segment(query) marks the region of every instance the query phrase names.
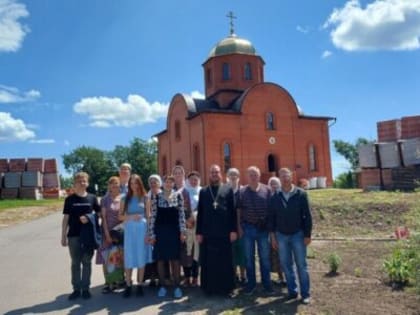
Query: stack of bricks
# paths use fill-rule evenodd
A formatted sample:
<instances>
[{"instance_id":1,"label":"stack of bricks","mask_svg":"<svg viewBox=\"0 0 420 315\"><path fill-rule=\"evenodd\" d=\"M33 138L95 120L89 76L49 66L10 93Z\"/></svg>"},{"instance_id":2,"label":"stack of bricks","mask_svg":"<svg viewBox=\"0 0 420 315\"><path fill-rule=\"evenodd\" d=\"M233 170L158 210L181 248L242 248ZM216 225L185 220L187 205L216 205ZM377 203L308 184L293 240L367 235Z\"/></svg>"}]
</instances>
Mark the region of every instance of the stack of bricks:
<instances>
[{"instance_id":1,"label":"stack of bricks","mask_svg":"<svg viewBox=\"0 0 420 315\"><path fill-rule=\"evenodd\" d=\"M27 199L39 199L43 196L45 198L59 198L60 184L56 159L29 158L28 160L24 159L0 159L0 195L1 199L14 199L18 198Z\"/></svg>"},{"instance_id":2,"label":"stack of bricks","mask_svg":"<svg viewBox=\"0 0 420 315\"><path fill-rule=\"evenodd\" d=\"M420 165L420 116L411 116L387 121L377 122L378 143L372 145L377 153L376 157L377 166L368 168L363 163L368 160L368 155L370 151L359 149L359 156L361 171L359 178L359 185L365 190L378 189L382 188L388 190L396 189L413 190L420 179L419 173ZM373 157L371 153L370 157Z\"/></svg>"},{"instance_id":3,"label":"stack of bricks","mask_svg":"<svg viewBox=\"0 0 420 315\"><path fill-rule=\"evenodd\" d=\"M57 163L56 159L45 159L44 162L43 186L43 197L46 198L59 198L60 186Z\"/></svg>"}]
</instances>

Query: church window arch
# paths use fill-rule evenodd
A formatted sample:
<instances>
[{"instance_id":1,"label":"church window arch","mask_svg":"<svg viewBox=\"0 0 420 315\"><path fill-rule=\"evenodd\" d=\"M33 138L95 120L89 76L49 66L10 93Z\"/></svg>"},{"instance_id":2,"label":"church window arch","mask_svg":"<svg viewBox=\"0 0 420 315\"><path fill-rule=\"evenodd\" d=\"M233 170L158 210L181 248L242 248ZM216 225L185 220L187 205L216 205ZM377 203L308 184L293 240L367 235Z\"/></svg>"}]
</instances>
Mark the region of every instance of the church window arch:
<instances>
[{"instance_id":1,"label":"church window arch","mask_svg":"<svg viewBox=\"0 0 420 315\"><path fill-rule=\"evenodd\" d=\"M269 130L275 130L275 121L274 114L271 112L267 112L266 115L266 129Z\"/></svg>"},{"instance_id":2,"label":"church window arch","mask_svg":"<svg viewBox=\"0 0 420 315\"><path fill-rule=\"evenodd\" d=\"M200 172L200 148L198 143L195 143L193 146L193 170Z\"/></svg>"},{"instance_id":3,"label":"church window arch","mask_svg":"<svg viewBox=\"0 0 420 315\"><path fill-rule=\"evenodd\" d=\"M229 63L223 63L222 66L222 78L225 82L226 81L231 79L231 68Z\"/></svg>"},{"instance_id":4,"label":"church window arch","mask_svg":"<svg viewBox=\"0 0 420 315\"><path fill-rule=\"evenodd\" d=\"M226 173L229 168L231 168L232 162L231 148L231 144L228 142L224 142L223 147L223 164L224 172Z\"/></svg>"},{"instance_id":5,"label":"church window arch","mask_svg":"<svg viewBox=\"0 0 420 315\"><path fill-rule=\"evenodd\" d=\"M245 64L244 69L244 74L245 80L252 80L252 72L251 65L249 62Z\"/></svg>"},{"instance_id":6,"label":"church window arch","mask_svg":"<svg viewBox=\"0 0 420 315\"><path fill-rule=\"evenodd\" d=\"M179 120L176 120L174 124L176 125L174 125L175 133L175 140L180 141L181 139L181 125Z\"/></svg>"},{"instance_id":7,"label":"church window arch","mask_svg":"<svg viewBox=\"0 0 420 315\"><path fill-rule=\"evenodd\" d=\"M316 171L317 169L317 164L316 149L314 144L310 144L308 148L309 167L309 171Z\"/></svg>"},{"instance_id":8,"label":"church window arch","mask_svg":"<svg viewBox=\"0 0 420 315\"><path fill-rule=\"evenodd\" d=\"M207 68L206 73L206 77L207 85L210 86L212 85L212 73L210 68Z\"/></svg>"},{"instance_id":9,"label":"church window arch","mask_svg":"<svg viewBox=\"0 0 420 315\"><path fill-rule=\"evenodd\" d=\"M269 172L276 172L278 168L277 157L273 154L269 154L267 158L268 173Z\"/></svg>"}]
</instances>

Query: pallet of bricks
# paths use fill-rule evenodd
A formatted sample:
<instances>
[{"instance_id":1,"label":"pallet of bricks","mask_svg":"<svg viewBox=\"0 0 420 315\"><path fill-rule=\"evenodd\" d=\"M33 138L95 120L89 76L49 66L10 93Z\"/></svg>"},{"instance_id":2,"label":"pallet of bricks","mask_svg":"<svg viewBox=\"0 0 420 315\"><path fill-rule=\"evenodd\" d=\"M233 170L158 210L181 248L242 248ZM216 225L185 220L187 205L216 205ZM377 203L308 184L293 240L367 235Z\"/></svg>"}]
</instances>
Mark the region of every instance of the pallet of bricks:
<instances>
[{"instance_id":1,"label":"pallet of bricks","mask_svg":"<svg viewBox=\"0 0 420 315\"><path fill-rule=\"evenodd\" d=\"M18 158L20 159L0 159L0 172L2 175L2 186L0 194L2 199L14 199L19 198L24 199L28 199L55 198L59 198L59 178L57 170L57 163L55 159L45 160L41 158L29 158L26 162L26 159Z\"/></svg>"},{"instance_id":2,"label":"pallet of bricks","mask_svg":"<svg viewBox=\"0 0 420 315\"><path fill-rule=\"evenodd\" d=\"M42 192L43 198L59 198L60 194L60 183L57 163L56 159L44 159L44 164L43 185Z\"/></svg>"},{"instance_id":3,"label":"pallet of bricks","mask_svg":"<svg viewBox=\"0 0 420 315\"><path fill-rule=\"evenodd\" d=\"M394 120L377 122L378 142L369 144L359 147L359 159L361 170L359 181L359 186L366 190L374 190L382 188L388 190L414 190L420 181L420 116L409 116Z\"/></svg>"}]
</instances>

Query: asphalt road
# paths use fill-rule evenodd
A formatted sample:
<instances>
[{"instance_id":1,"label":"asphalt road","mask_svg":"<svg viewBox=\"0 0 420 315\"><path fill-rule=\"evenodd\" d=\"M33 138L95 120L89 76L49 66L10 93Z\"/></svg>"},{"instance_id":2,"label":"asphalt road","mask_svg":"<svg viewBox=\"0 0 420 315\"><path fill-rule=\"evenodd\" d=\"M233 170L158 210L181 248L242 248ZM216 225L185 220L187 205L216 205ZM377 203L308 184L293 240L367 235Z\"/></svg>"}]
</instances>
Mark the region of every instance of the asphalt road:
<instances>
[{"instance_id":1,"label":"asphalt road","mask_svg":"<svg viewBox=\"0 0 420 315\"><path fill-rule=\"evenodd\" d=\"M30 222L6 228L0 229L0 314L140 314L200 314L208 308L198 303L190 303L194 295L200 300L200 294L197 289L186 297L176 301L169 297L163 300L156 297L156 289L145 287L145 297L132 297L124 300L121 295L116 293L105 295L101 293L104 281L101 266L93 265L91 290L93 297L89 300L80 299L71 302L66 298L71 291L70 272L70 259L67 247L62 247L60 243L62 213L57 213Z\"/></svg>"}]
</instances>

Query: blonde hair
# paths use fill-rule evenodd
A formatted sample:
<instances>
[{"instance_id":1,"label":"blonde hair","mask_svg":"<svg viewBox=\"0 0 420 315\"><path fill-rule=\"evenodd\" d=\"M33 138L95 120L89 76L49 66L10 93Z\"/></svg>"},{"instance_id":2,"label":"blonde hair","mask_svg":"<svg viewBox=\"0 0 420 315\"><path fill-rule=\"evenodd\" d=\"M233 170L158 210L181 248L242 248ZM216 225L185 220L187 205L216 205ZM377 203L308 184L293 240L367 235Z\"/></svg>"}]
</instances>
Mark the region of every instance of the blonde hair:
<instances>
[{"instance_id":1,"label":"blonde hair","mask_svg":"<svg viewBox=\"0 0 420 315\"><path fill-rule=\"evenodd\" d=\"M131 172L132 168L130 163L122 163L120 166L119 170L120 168L120 170L125 167L129 169Z\"/></svg>"},{"instance_id":2,"label":"blonde hair","mask_svg":"<svg viewBox=\"0 0 420 315\"><path fill-rule=\"evenodd\" d=\"M116 183L120 184L120 180L119 177L115 176L111 176L108 180L108 185Z\"/></svg>"},{"instance_id":3,"label":"blonde hair","mask_svg":"<svg viewBox=\"0 0 420 315\"><path fill-rule=\"evenodd\" d=\"M82 172L78 172L74 175L73 180L76 181L82 178L84 178L88 181L89 181L89 177L88 173L81 171Z\"/></svg>"}]
</instances>

